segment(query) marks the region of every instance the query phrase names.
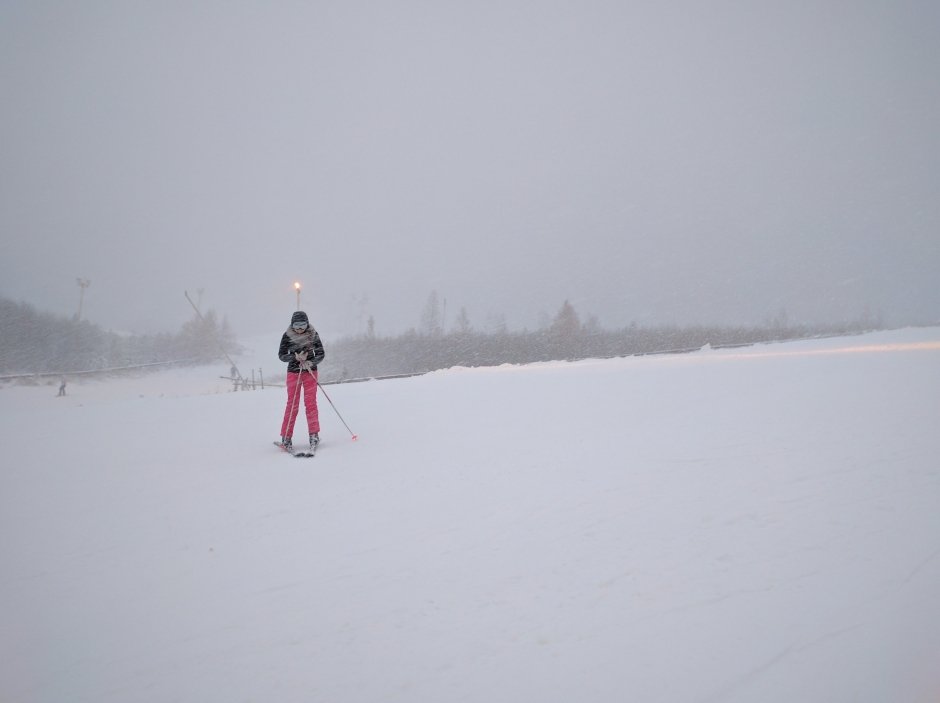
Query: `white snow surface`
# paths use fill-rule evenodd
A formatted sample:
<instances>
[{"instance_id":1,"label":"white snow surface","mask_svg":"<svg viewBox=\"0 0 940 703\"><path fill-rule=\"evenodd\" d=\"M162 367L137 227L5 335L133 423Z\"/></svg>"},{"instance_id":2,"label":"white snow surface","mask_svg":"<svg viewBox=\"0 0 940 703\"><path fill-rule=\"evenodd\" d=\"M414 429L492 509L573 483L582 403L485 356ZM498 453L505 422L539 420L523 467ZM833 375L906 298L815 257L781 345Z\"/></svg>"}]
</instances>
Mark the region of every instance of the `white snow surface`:
<instances>
[{"instance_id":1,"label":"white snow surface","mask_svg":"<svg viewBox=\"0 0 940 703\"><path fill-rule=\"evenodd\" d=\"M359 438L355 443L321 394L324 445L315 459L294 459L273 448L284 405L284 389L231 393L219 367L169 371L129 379L72 382L67 398L55 398L57 385L0 389L0 662L0 699L6 703L153 702L612 702L926 702L940 699L940 327L678 355L449 370L414 378L328 386L327 392Z\"/></svg>"}]
</instances>

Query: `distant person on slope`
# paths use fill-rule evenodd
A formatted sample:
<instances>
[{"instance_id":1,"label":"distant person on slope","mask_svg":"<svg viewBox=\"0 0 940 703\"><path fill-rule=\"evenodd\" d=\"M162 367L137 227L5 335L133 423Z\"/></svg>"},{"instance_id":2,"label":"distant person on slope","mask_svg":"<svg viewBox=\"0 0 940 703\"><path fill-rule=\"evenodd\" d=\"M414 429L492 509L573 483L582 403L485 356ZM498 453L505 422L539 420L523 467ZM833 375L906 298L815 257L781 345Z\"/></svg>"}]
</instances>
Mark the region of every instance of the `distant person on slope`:
<instances>
[{"instance_id":1,"label":"distant person on slope","mask_svg":"<svg viewBox=\"0 0 940 703\"><path fill-rule=\"evenodd\" d=\"M292 442L293 430L299 407L300 396L302 387L311 450L315 448L319 442L319 425L317 401L317 366L324 358L325 352L317 331L310 325L306 312L298 311L292 314L290 325L281 338L278 355L281 361L288 363L286 384L287 392L287 401L280 434L281 438L280 445L288 451L293 451Z\"/></svg>"}]
</instances>

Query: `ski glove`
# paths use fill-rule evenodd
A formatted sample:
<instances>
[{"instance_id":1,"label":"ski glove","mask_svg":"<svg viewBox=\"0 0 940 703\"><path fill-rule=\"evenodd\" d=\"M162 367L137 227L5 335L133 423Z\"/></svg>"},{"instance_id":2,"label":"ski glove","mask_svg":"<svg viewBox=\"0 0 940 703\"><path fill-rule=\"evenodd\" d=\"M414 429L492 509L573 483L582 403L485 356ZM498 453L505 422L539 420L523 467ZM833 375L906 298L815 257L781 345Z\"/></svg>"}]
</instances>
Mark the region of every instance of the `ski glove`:
<instances>
[{"instance_id":1,"label":"ski glove","mask_svg":"<svg viewBox=\"0 0 940 703\"><path fill-rule=\"evenodd\" d=\"M312 361L309 361L305 360L300 362L300 365L303 370L312 371L313 366Z\"/></svg>"},{"instance_id":2,"label":"ski glove","mask_svg":"<svg viewBox=\"0 0 940 703\"><path fill-rule=\"evenodd\" d=\"M302 362L307 360L308 353L305 349L304 351L300 351L295 353L295 360Z\"/></svg>"}]
</instances>

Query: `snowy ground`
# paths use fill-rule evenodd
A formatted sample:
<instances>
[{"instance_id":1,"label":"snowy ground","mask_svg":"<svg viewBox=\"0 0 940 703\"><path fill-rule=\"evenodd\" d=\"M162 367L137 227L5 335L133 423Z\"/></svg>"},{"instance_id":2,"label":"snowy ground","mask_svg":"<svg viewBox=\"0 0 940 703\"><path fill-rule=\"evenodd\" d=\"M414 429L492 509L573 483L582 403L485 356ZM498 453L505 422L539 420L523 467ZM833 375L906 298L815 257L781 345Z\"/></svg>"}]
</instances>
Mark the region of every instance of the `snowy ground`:
<instances>
[{"instance_id":1,"label":"snowy ground","mask_svg":"<svg viewBox=\"0 0 940 703\"><path fill-rule=\"evenodd\" d=\"M940 327L683 355L437 372L417 378L327 387L328 392L360 439L354 443L321 396L324 445L314 460L291 459L272 448L283 406L283 389L230 394L222 366L71 385L68 398L54 398L56 386L0 389L0 662L0 700L9 703L219 701L374 703L378 701L477 702L937 702L940 692Z\"/></svg>"}]
</instances>

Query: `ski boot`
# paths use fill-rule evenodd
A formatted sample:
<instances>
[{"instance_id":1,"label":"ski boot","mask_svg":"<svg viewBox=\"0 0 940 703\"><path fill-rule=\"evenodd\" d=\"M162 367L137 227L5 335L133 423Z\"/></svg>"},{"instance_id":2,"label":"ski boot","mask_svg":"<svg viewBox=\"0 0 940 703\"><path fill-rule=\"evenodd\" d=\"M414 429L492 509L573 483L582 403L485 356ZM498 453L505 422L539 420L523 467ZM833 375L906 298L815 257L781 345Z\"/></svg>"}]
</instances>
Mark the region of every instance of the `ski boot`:
<instances>
[{"instance_id":1,"label":"ski boot","mask_svg":"<svg viewBox=\"0 0 940 703\"><path fill-rule=\"evenodd\" d=\"M290 453L293 453L292 438L285 436L281 437L280 445L284 450Z\"/></svg>"},{"instance_id":2,"label":"ski boot","mask_svg":"<svg viewBox=\"0 0 940 703\"><path fill-rule=\"evenodd\" d=\"M315 432L310 434L309 436L310 450L312 451L316 449L319 442L319 434Z\"/></svg>"}]
</instances>

